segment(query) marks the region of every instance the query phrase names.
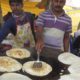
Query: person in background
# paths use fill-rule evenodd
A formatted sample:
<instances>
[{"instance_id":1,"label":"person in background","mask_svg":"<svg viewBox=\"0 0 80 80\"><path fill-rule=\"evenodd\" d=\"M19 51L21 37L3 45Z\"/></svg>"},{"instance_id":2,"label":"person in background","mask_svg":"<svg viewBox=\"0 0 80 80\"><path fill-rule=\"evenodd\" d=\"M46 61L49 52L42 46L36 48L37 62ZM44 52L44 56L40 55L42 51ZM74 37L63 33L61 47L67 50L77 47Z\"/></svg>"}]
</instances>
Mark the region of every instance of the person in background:
<instances>
[{"instance_id":1,"label":"person in background","mask_svg":"<svg viewBox=\"0 0 80 80\"><path fill-rule=\"evenodd\" d=\"M58 55L63 52L68 52L69 46L69 40L70 34L72 30L72 22L71 18L67 15L63 9L64 6L66 2L66 0L51 0L50 9L46 10L45 12L41 13L35 22L35 24L37 28L36 33L35 31L37 40L36 45L36 49L40 51L41 51L41 59L47 62L53 66L53 69L58 70L59 73L59 70L60 72L59 67L62 67L59 65L59 61L56 59L58 59Z\"/></svg>"},{"instance_id":2,"label":"person in background","mask_svg":"<svg viewBox=\"0 0 80 80\"><path fill-rule=\"evenodd\" d=\"M80 24L79 22L78 27L76 32L74 32L74 35L72 41L72 53L78 56L80 56Z\"/></svg>"},{"instance_id":3,"label":"person in background","mask_svg":"<svg viewBox=\"0 0 80 80\"><path fill-rule=\"evenodd\" d=\"M24 12L23 7L23 0L9 0L9 4L12 11L13 12L7 12L9 13L5 15L4 18L4 23L7 21L8 22L7 25L9 24L10 27L8 27L8 26L3 28L1 32L2 32L2 36L0 42L2 42L4 38L8 35L8 39L11 40L11 43L13 47L34 47L35 45L34 36L34 32L33 27L34 23L33 25L34 21L35 15L29 12ZM13 23L13 20L16 25L13 27L13 24L12 27L10 23ZM11 22L10 20L11 18ZM5 29L6 28L8 29Z\"/></svg>"}]
</instances>

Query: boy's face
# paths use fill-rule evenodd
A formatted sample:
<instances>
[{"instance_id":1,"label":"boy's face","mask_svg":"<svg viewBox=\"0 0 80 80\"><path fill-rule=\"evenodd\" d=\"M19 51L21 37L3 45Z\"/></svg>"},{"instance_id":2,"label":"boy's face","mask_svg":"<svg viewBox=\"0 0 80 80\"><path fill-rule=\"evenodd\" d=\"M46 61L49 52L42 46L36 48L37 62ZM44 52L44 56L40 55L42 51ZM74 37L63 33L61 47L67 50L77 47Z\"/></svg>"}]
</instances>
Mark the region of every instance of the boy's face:
<instances>
[{"instance_id":1,"label":"boy's face","mask_svg":"<svg viewBox=\"0 0 80 80\"><path fill-rule=\"evenodd\" d=\"M23 4L19 3L12 2L10 5L12 12L17 15L21 13L23 9Z\"/></svg>"},{"instance_id":2,"label":"boy's face","mask_svg":"<svg viewBox=\"0 0 80 80\"><path fill-rule=\"evenodd\" d=\"M56 11L57 12L63 11L62 10L65 4L66 0L51 0L51 5L52 9Z\"/></svg>"}]
</instances>

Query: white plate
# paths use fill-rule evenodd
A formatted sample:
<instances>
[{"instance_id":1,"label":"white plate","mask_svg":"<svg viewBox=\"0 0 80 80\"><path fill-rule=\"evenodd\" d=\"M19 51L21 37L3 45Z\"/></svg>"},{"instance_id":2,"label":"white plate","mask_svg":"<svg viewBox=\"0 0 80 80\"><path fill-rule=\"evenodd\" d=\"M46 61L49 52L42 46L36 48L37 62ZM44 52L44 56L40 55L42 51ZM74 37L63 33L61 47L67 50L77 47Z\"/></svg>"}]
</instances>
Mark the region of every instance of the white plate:
<instances>
[{"instance_id":1,"label":"white plate","mask_svg":"<svg viewBox=\"0 0 80 80\"><path fill-rule=\"evenodd\" d=\"M27 49L19 48L14 48L12 49L11 49L7 51L6 52L7 56L20 59L26 58L30 57L30 53Z\"/></svg>"},{"instance_id":2,"label":"white plate","mask_svg":"<svg viewBox=\"0 0 80 80\"><path fill-rule=\"evenodd\" d=\"M3 56L1 57L0 58L0 72L11 72L20 70L22 67L22 66L19 62L14 59L13 59L9 57Z\"/></svg>"},{"instance_id":3,"label":"white plate","mask_svg":"<svg viewBox=\"0 0 80 80\"><path fill-rule=\"evenodd\" d=\"M78 63L74 63L73 65L69 66L68 70L70 73L79 74L80 76L80 62L76 62Z\"/></svg>"},{"instance_id":4,"label":"white plate","mask_svg":"<svg viewBox=\"0 0 80 80\"><path fill-rule=\"evenodd\" d=\"M59 77L61 78L58 80L72 80L70 77L70 75L64 75Z\"/></svg>"},{"instance_id":5,"label":"white plate","mask_svg":"<svg viewBox=\"0 0 80 80\"><path fill-rule=\"evenodd\" d=\"M74 74L69 74L61 76L59 80L80 80L80 75Z\"/></svg>"},{"instance_id":6,"label":"white plate","mask_svg":"<svg viewBox=\"0 0 80 80\"><path fill-rule=\"evenodd\" d=\"M32 75L37 76L43 76L47 75L52 71L52 67L48 64L44 62L42 62L42 68L38 69L36 69L32 68L33 65L35 61L31 61L24 63L24 64L22 69L24 69L22 70Z\"/></svg>"},{"instance_id":7,"label":"white plate","mask_svg":"<svg viewBox=\"0 0 80 80\"><path fill-rule=\"evenodd\" d=\"M7 73L3 74L0 78L0 80L33 80L28 77L17 73L16 73Z\"/></svg>"},{"instance_id":8,"label":"white plate","mask_svg":"<svg viewBox=\"0 0 80 80\"><path fill-rule=\"evenodd\" d=\"M63 53L58 56L58 60L63 63L69 65L73 64L80 61L80 58L73 54L68 52L64 53Z\"/></svg>"}]
</instances>

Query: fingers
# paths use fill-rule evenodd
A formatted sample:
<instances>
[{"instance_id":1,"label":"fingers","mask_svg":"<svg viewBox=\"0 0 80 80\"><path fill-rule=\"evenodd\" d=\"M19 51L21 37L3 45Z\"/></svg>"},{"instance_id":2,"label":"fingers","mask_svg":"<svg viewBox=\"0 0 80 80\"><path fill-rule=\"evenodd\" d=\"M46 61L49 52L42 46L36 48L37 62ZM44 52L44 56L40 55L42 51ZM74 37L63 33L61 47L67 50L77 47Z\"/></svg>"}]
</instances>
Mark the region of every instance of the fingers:
<instances>
[{"instance_id":1,"label":"fingers","mask_svg":"<svg viewBox=\"0 0 80 80\"><path fill-rule=\"evenodd\" d=\"M39 41L39 42L36 43L36 50L40 52L41 52L44 46L44 43Z\"/></svg>"}]
</instances>

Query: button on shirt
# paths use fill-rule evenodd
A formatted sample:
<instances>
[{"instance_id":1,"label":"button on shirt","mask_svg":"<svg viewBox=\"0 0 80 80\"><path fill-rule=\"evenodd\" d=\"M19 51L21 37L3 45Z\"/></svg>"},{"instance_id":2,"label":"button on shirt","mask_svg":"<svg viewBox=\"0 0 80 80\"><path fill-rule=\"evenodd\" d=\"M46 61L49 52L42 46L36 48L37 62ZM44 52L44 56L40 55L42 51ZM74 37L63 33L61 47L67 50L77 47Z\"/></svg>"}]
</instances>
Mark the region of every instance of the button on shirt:
<instances>
[{"instance_id":1,"label":"button on shirt","mask_svg":"<svg viewBox=\"0 0 80 80\"><path fill-rule=\"evenodd\" d=\"M35 23L36 23L36 26L41 27L43 27L44 28L43 37L45 45L45 46L54 48L59 49L63 49L63 40L65 32L71 32L72 28L71 22L72 24L71 19L66 13L65 15L65 12L61 15L57 17L53 14L55 13L52 14L51 10L48 10L40 14L38 18Z\"/></svg>"}]
</instances>

